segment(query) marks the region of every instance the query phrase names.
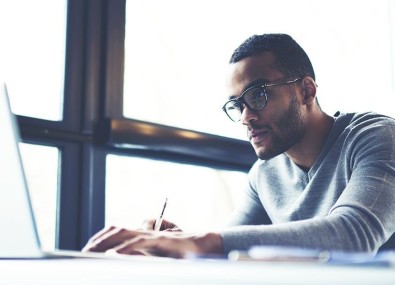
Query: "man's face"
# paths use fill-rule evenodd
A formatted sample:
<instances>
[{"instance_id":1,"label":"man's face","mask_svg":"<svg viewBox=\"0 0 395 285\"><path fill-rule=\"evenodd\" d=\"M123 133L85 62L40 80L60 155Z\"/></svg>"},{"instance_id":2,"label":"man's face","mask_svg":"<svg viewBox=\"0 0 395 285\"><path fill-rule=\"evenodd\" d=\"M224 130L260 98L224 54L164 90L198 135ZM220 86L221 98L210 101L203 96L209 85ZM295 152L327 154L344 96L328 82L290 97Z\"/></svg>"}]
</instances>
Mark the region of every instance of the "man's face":
<instances>
[{"instance_id":1,"label":"man's face","mask_svg":"<svg viewBox=\"0 0 395 285\"><path fill-rule=\"evenodd\" d=\"M241 123L247 127L247 135L258 157L265 160L272 158L289 150L300 141L304 133L305 125L301 111L299 100L300 94L300 88L296 88L297 83L288 84L271 87L267 89L268 97L267 105L261 111L252 111L245 107L242 112L241 119ZM287 77L275 67L275 58L273 54L269 52L265 52L259 55L246 58L236 63L231 65L229 88L231 97L239 97L246 89L259 83L266 83L280 80Z\"/></svg>"}]
</instances>

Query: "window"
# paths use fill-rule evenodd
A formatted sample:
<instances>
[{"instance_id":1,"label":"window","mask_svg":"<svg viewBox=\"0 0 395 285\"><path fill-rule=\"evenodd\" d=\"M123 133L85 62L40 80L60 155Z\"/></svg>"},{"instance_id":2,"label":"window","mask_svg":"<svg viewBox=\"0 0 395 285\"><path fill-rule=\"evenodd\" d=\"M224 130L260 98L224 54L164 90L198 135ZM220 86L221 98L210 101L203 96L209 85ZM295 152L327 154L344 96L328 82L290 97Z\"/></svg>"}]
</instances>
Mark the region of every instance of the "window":
<instances>
[{"instance_id":1,"label":"window","mask_svg":"<svg viewBox=\"0 0 395 285\"><path fill-rule=\"evenodd\" d=\"M50 249L54 249L56 244L56 226L57 208L56 208L58 197L57 193L58 183L58 175L59 171L58 167L59 163L59 152L57 148L52 147L27 144L20 144L21 154L27 178L27 182L29 189L32 202L33 211L35 215L39 235L42 247L48 250Z\"/></svg>"},{"instance_id":2,"label":"window","mask_svg":"<svg viewBox=\"0 0 395 285\"><path fill-rule=\"evenodd\" d=\"M229 121L220 110L228 95L225 84L227 63L233 50L248 37L254 34L277 32L290 34L302 45L310 57L316 72L318 87L318 96L321 106L331 115L337 111L348 112L371 110L395 116L394 77L394 1L313 1L309 0L295 1L274 1L248 0L243 2L232 0L225 2L205 0L199 1L185 1L181 0L157 1L134 0L127 2L126 25L124 113L127 117L217 134L245 139L245 133ZM373 97L377 104L372 104Z\"/></svg>"},{"instance_id":3,"label":"window","mask_svg":"<svg viewBox=\"0 0 395 285\"><path fill-rule=\"evenodd\" d=\"M21 143L20 147L39 235L42 246L46 249L52 249L58 246L59 221L58 216L59 206L58 201L61 169L59 168L61 164L58 146L64 142L55 142L49 138L54 126L64 127L63 118L65 75L67 4L67 0L56 1L46 0L8 0L0 2L0 33L2 40L0 47L0 80L6 82L13 113L24 117L19 119L23 140L30 143Z\"/></svg>"},{"instance_id":4,"label":"window","mask_svg":"<svg viewBox=\"0 0 395 285\"><path fill-rule=\"evenodd\" d=\"M6 82L8 90L12 97L11 103L16 114L57 121L62 119L63 113L63 96L65 61L66 19L66 0L61 1L41 0L37 1L23 0L0 1L0 34L2 38L2 43L0 47L0 52L2 79Z\"/></svg>"},{"instance_id":5,"label":"window","mask_svg":"<svg viewBox=\"0 0 395 285\"><path fill-rule=\"evenodd\" d=\"M86 1L65 0L61 1L41 0L34 1L24 0L8 0L0 2L0 34L2 38L0 49L0 77L7 85L13 112L17 115L22 141L27 144L21 144L21 150L40 239L44 248L49 249L57 248L70 249L79 249L89 233L79 230L87 227L81 207L85 189L89 189L95 176L89 174L89 167L84 167L91 160L99 156L92 146L93 102L86 104L87 98L81 91L89 92L89 88L83 88L85 65L83 32L86 28L84 21L88 9ZM91 106L84 109L80 106Z\"/></svg>"},{"instance_id":6,"label":"window","mask_svg":"<svg viewBox=\"0 0 395 285\"><path fill-rule=\"evenodd\" d=\"M128 226L134 228L140 228L144 219L155 218L159 215L165 199L168 198L165 218L175 223L185 231L201 231L223 227L228 220L239 199L246 184L246 176L243 172L218 170L206 167L165 162L151 159L135 158L108 155L107 160L106 175L107 179L106 192L106 224Z\"/></svg>"}]
</instances>

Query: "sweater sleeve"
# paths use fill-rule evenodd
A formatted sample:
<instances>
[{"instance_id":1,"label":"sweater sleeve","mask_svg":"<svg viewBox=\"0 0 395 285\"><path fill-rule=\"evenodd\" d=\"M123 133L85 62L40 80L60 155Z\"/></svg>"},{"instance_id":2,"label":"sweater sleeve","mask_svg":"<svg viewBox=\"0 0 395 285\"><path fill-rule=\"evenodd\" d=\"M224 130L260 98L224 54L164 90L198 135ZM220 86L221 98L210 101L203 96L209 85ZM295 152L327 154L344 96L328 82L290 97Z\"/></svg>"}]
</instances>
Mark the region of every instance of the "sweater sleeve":
<instances>
[{"instance_id":1,"label":"sweater sleeve","mask_svg":"<svg viewBox=\"0 0 395 285\"><path fill-rule=\"evenodd\" d=\"M375 252L395 231L395 125L392 120L388 122L380 122L357 128L350 133L346 143L346 164L350 168L343 171L351 173L347 185L327 215L322 217L315 217L304 220L293 221L270 225L243 225L227 228L221 232L223 240L225 254L234 249L245 250L255 245L293 246L326 250L365 251Z\"/></svg>"}]
</instances>

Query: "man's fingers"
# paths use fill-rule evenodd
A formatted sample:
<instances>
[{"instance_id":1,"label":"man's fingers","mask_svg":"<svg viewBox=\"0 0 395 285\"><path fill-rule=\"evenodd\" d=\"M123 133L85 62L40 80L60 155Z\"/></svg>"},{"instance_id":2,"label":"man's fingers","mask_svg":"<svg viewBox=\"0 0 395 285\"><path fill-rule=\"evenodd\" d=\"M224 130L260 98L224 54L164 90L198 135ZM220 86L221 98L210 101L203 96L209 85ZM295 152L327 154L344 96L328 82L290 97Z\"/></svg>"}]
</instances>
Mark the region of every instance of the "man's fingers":
<instances>
[{"instance_id":1,"label":"man's fingers","mask_svg":"<svg viewBox=\"0 0 395 285\"><path fill-rule=\"evenodd\" d=\"M98 232L89 239L87 243L82 250L83 251L89 251L93 244L95 244L98 239L102 238L102 237L110 232L116 228L113 226L109 226L111 227L104 228Z\"/></svg>"},{"instance_id":2,"label":"man's fingers","mask_svg":"<svg viewBox=\"0 0 395 285\"><path fill-rule=\"evenodd\" d=\"M104 232L96 238L94 239L85 246L83 250L84 251L104 252L123 243L124 242L142 233L137 231L132 231L122 228L115 228L115 227L110 230Z\"/></svg>"},{"instance_id":3,"label":"man's fingers","mask_svg":"<svg viewBox=\"0 0 395 285\"><path fill-rule=\"evenodd\" d=\"M178 227L178 226L173 223L166 220L163 220L160 229L160 231L179 232L183 231ZM154 230L154 228L156 220L154 219L148 219L143 222L142 229L146 231L150 231Z\"/></svg>"},{"instance_id":4,"label":"man's fingers","mask_svg":"<svg viewBox=\"0 0 395 285\"><path fill-rule=\"evenodd\" d=\"M149 235L141 235L129 240L113 249L120 254L135 254L135 252L143 252L147 255L161 256L166 257L179 258L183 258L185 254L188 250L189 245L184 241L186 244L184 245L180 244L180 241L173 237L173 238L165 236Z\"/></svg>"},{"instance_id":5,"label":"man's fingers","mask_svg":"<svg viewBox=\"0 0 395 285\"><path fill-rule=\"evenodd\" d=\"M106 228L104 228L91 237L88 242L92 242L109 232L113 230L114 229L116 228L114 226L110 226Z\"/></svg>"},{"instance_id":6,"label":"man's fingers","mask_svg":"<svg viewBox=\"0 0 395 285\"><path fill-rule=\"evenodd\" d=\"M140 255L145 256L150 255L145 252L140 250L133 250L135 251L131 251L127 254L130 255ZM115 248L108 250L104 253L108 255L115 256L122 254L118 252L116 248Z\"/></svg>"},{"instance_id":7,"label":"man's fingers","mask_svg":"<svg viewBox=\"0 0 395 285\"><path fill-rule=\"evenodd\" d=\"M146 231L152 231L154 228L155 223L155 219L148 219L143 222L142 229Z\"/></svg>"}]
</instances>

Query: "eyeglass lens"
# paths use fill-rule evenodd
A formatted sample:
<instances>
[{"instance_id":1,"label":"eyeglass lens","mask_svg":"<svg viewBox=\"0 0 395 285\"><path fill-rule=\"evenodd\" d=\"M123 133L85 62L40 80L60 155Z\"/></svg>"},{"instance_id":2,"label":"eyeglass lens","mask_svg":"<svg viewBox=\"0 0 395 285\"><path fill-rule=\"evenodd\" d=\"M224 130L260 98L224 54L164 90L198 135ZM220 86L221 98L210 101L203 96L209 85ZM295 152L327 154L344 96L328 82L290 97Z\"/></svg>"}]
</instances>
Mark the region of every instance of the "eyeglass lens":
<instances>
[{"instance_id":1,"label":"eyeglass lens","mask_svg":"<svg viewBox=\"0 0 395 285\"><path fill-rule=\"evenodd\" d=\"M267 102L267 98L265 88L261 87L255 87L246 91L242 96L245 105L250 109L254 111L258 111L265 107ZM225 110L228 116L234 121L239 121L240 119L243 108L242 105L241 100L233 100L228 102L225 106Z\"/></svg>"},{"instance_id":2,"label":"eyeglass lens","mask_svg":"<svg viewBox=\"0 0 395 285\"><path fill-rule=\"evenodd\" d=\"M261 109L265 106L267 102L266 93L265 89L262 87L258 87L248 90L244 95L244 100L248 106L251 110L257 111Z\"/></svg>"}]
</instances>

